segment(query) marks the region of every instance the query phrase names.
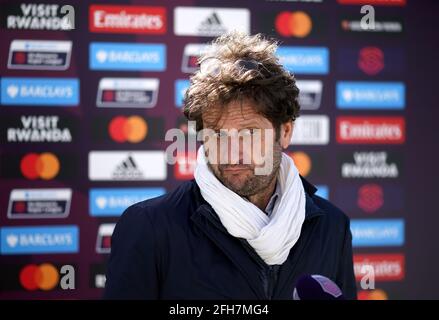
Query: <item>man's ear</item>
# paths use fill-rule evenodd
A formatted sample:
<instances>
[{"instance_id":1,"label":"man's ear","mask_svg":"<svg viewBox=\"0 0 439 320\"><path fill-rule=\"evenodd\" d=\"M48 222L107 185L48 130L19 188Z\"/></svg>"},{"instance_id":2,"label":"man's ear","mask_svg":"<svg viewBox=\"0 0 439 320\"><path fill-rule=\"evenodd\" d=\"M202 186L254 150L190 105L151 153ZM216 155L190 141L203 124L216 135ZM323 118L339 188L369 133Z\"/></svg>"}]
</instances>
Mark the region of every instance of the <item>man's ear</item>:
<instances>
[{"instance_id":1,"label":"man's ear","mask_svg":"<svg viewBox=\"0 0 439 320\"><path fill-rule=\"evenodd\" d=\"M286 122L282 124L281 123L280 132L280 144L283 149L286 149L290 145L292 137L294 126L294 122L292 121L288 122Z\"/></svg>"}]
</instances>

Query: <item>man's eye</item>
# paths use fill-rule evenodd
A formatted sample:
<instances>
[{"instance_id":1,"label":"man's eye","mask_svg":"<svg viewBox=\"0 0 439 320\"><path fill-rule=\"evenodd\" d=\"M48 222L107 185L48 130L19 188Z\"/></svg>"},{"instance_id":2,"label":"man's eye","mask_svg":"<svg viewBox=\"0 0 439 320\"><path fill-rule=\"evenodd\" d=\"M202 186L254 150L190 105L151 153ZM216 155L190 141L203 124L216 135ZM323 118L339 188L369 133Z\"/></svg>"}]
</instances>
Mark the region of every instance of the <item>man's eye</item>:
<instances>
[{"instance_id":1,"label":"man's eye","mask_svg":"<svg viewBox=\"0 0 439 320\"><path fill-rule=\"evenodd\" d=\"M215 132L215 136L219 138L223 137L227 137L227 132L223 130L216 130Z\"/></svg>"},{"instance_id":2,"label":"man's eye","mask_svg":"<svg viewBox=\"0 0 439 320\"><path fill-rule=\"evenodd\" d=\"M246 129L242 129L240 132L241 135L244 136L252 136L256 133L256 129L252 128L248 128Z\"/></svg>"}]
</instances>

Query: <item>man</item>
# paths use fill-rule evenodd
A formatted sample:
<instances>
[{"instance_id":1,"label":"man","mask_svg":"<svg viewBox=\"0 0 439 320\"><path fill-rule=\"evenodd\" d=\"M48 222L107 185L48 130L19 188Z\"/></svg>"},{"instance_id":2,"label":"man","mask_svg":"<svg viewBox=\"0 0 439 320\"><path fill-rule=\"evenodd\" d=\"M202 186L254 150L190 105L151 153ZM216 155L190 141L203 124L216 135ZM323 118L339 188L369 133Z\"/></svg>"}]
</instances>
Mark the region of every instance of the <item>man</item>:
<instances>
[{"instance_id":1,"label":"man","mask_svg":"<svg viewBox=\"0 0 439 320\"><path fill-rule=\"evenodd\" d=\"M128 208L117 224L112 239L112 251L108 265L105 298L126 299L292 299L296 281L301 275L316 274L325 276L336 282L347 298L356 298L349 220L346 215L330 203L315 194L316 188L300 176L292 159L281 151L290 145L294 121L299 114L298 93L294 77L280 65L275 54L277 44L258 35L249 36L238 33L231 33L218 38L200 60L200 70L192 76L190 88L186 92L184 112L188 119L196 122L197 130L203 132L204 142L199 150L194 180L184 183L174 191L163 196L138 203ZM229 144L233 139L238 142L238 150ZM249 146L245 141L254 143Z\"/></svg>"}]
</instances>

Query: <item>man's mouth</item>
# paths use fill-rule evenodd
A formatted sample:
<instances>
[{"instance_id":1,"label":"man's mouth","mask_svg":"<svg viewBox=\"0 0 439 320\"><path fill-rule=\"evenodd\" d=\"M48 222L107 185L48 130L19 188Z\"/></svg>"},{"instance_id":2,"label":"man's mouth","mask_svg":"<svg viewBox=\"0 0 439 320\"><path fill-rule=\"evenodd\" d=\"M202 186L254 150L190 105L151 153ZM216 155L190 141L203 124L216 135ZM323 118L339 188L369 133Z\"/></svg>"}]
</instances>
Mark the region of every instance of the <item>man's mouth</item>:
<instances>
[{"instance_id":1,"label":"man's mouth","mask_svg":"<svg viewBox=\"0 0 439 320\"><path fill-rule=\"evenodd\" d=\"M238 166L240 165L236 166L224 167L222 170L225 172L239 172L248 170L252 170L252 168L248 166Z\"/></svg>"}]
</instances>

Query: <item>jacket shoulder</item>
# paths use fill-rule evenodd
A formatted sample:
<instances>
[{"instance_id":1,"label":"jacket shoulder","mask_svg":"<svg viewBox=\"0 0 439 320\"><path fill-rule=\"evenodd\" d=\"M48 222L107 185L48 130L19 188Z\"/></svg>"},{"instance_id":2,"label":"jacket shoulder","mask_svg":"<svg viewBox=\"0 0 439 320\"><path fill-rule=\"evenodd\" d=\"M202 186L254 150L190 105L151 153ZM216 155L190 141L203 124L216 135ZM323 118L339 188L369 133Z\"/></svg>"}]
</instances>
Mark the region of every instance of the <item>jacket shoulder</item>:
<instances>
[{"instance_id":1,"label":"jacket shoulder","mask_svg":"<svg viewBox=\"0 0 439 320\"><path fill-rule=\"evenodd\" d=\"M342 230L346 230L350 225L350 219L346 213L338 207L331 202L319 196L314 194L311 198L312 198L313 202L318 206L331 224L337 226Z\"/></svg>"},{"instance_id":2,"label":"jacket shoulder","mask_svg":"<svg viewBox=\"0 0 439 320\"><path fill-rule=\"evenodd\" d=\"M324 215L326 215L332 219L330 220L343 224L349 224L349 217L339 208L333 204L329 201L317 195L316 192L318 189L311 183L306 179L304 177L300 176L303 186L307 195L311 200L311 206L316 205Z\"/></svg>"},{"instance_id":3,"label":"jacket shoulder","mask_svg":"<svg viewBox=\"0 0 439 320\"><path fill-rule=\"evenodd\" d=\"M183 183L172 191L160 196L139 202L132 205L126 209L121 218L125 220L129 220L133 223L140 223L146 219L151 221L153 224L159 220L165 218L170 218L175 215L181 215L186 212L190 212L189 208L194 204L194 196L197 186L194 180L190 180Z\"/></svg>"}]
</instances>

